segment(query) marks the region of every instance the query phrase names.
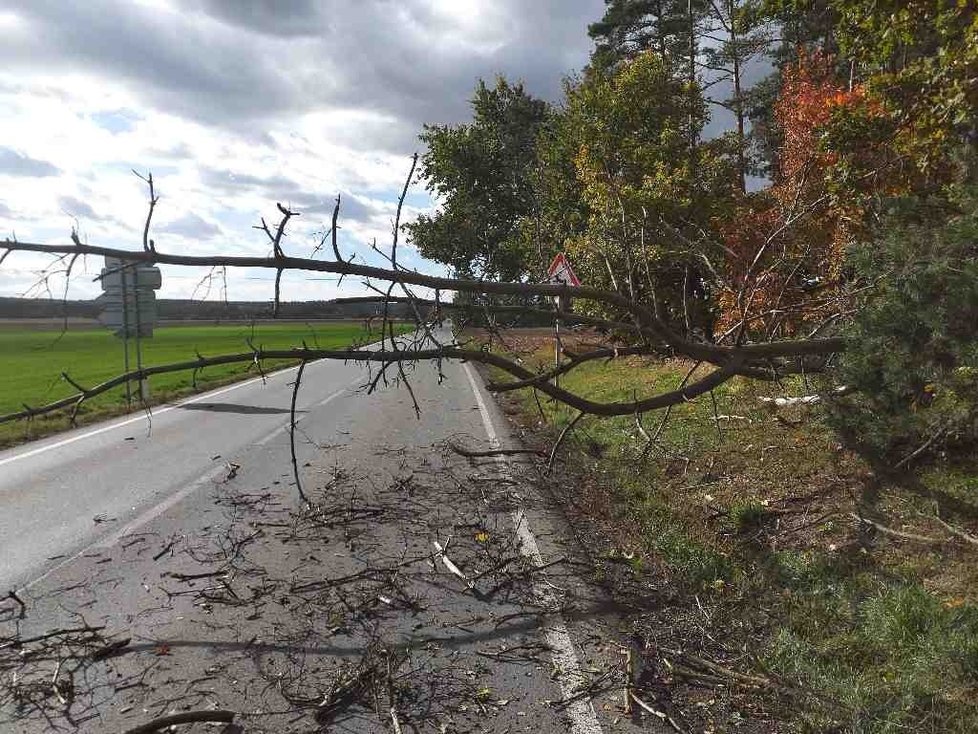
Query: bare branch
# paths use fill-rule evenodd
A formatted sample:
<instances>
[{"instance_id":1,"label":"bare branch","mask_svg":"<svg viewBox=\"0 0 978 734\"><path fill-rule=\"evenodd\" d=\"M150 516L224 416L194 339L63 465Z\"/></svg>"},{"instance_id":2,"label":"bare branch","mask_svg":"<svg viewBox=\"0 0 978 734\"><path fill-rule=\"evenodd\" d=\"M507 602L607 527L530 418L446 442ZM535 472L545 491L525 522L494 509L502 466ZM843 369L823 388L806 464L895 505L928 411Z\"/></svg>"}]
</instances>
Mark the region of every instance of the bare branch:
<instances>
[{"instance_id":1,"label":"bare branch","mask_svg":"<svg viewBox=\"0 0 978 734\"><path fill-rule=\"evenodd\" d=\"M397 249L402 211L404 202L417 165L419 155L416 151L412 158L412 163L402 191L397 204L395 219L393 225L391 254L390 258L391 266L395 271L397 268L396 253Z\"/></svg>"},{"instance_id":2,"label":"bare branch","mask_svg":"<svg viewBox=\"0 0 978 734\"><path fill-rule=\"evenodd\" d=\"M332 221L330 230L332 247L335 259L338 263L343 261L338 248L338 219L341 202L341 197L338 193L332 215Z\"/></svg>"},{"instance_id":3,"label":"bare branch","mask_svg":"<svg viewBox=\"0 0 978 734\"><path fill-rule=\"evenodd\" d=\"M124 373L80 393L37 408L27 406L21 411L0 416L0 423L42 415L69 407L81 397L87 399L122 385L128 380L142 380L154 375L250 361L258 365L264 360L285 360L308 361L328 359L389 365L407 362L443 359L454 359L484 363L503 369L521 380L535 380L538 376L519 364L492 352L451 347L441 347L434 349L421 349L376 351L361 349L331 350L317 349L257 350L250 352L225 355L139 369ZM639 400L602 403L585 398L546 382L536 384L535 388L553 398L587 414L606 416L628 415L647 412L688 401L711 390L735 376L740 366L739 360L735 358L692 385Z\"/></svg>"},{"instance_id":4,"label":"bare branch","mask_svg":"<svg viewBox=\"0 0 978 734\"><path fill-rule=\"evenodd\" d=\"M293 386L290 410L290 444L291 460L294 479L299 497L306 504L308 500L304 492L297 461L295 436L296 426L296 406L298 394L304 370L306 366L306 361L301 361Z\"/></svg>"},{"instance_id":5,"label":"bare branch","mask_svg":"<svg viewBox=\"0 0 978 734\"><path fill-rule=\"evenodd\" d=\"M585 411L579 411L577 415L566 425L559 435L551 450L546 469L547 474L552 470L556 460L557 454L566 437L567 437L576 425L585 415Z\"/></svg>"},{"instance_id":6,"label":"bare branch","mask_svg":"<svg viewBox=\"0 0 978 734\"><path fill-rule=\"evenodd\" d=\"M642 335L669 348L677 354L718 365L726 364L737 357L748 368L751 361L836 353L845 349L845 341L840 338L800 339L725 346L693 341L680 336L662 318L643 305L617 293L589 287L574 287L557 284L539 284L512 282L492 282L440 277L401 269L397 271L350 262L334 262L291 257L196 256L178 255L156 252L139 252L88 245L47 245L6 240L2 246L11 250L55 254L75 253L113 257L129 261L202 267L219 266L336 273L448 291L501 295L567 297L597 301L632 314Z\"/></svg>"},{"instance_id":7,"label":"bare branch","mask_svg":"<svg viewBox=\"0 0 978 734\"><path fill-rule=\"evenodd\" d=\"M132 172L139 178L147 183L149 191L149 204L148 211L144 226L143 235L143 248L145 252L155 252L155 244L153 240L149 238L149 232L154 211L159 199L155 192L153 177L151 171L145 177L134 170Z\"/></svg>"},{"instance_id":8,"label":"bare branch","mask_svg":"<svg viewBox=\"0 0 978 734\"><path fill-rule=\"evenodd\" d=\"M222 710L205 710L179 713L158 718L144 724L129 729L123 734L152 734L178 724L204 722L231 723L235 716L234 712Z\"/></svg>"}]
</instances>

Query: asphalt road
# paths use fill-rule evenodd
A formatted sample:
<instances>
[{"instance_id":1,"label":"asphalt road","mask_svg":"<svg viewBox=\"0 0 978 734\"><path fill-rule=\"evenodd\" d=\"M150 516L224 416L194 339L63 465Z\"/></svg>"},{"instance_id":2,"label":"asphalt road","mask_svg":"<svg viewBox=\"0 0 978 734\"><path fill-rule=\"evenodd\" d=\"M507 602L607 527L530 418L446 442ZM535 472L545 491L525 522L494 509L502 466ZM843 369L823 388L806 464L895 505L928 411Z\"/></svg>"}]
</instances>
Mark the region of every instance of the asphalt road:
<instances>
[{"instance_id":1,"label":"asphalt road","mask_svg":"<svg viewBox=\"0 0 978 734\"><path fill-rule=\"evenodd\" d=\"M365 395L363 367L326 362L307 365L299 398L299 463L310 506L298 502L289 462L288 411L294 370L224 389L154 411L151 430L142 416L64 434L0 454L0 585L15 590L25 606L0 599L0 731L121 731L159 716L192 710L226 709L236 713L241 732L537 731L544 732L660 731L659 719L621 711L622 661L615 608L584 577L588 571L554 507L534 488L532 468L497 457L465 459L449 443L479 450L511 443L504 421L471 366L421 364L408 372L421 415L403 384ZM3 640L42 638L14 648Z\"/></svg>"},{"instance_id":2,"label":"asphalt road","mask_svg":"<svg viewBox=\"0 0 978 734\"><path fill-rule=\"evenodd\" d=\"M275 373L263 382L260 378L218 389L173 405L155 408L149 420L142 414L83 428L0 452L0 588L17 588L35 579L92 544L113 535L142 516L156 512L191 488L224 470L228 462L242 461L250 448L269 440L288 426L294 369ZM349 393L363 382L364 369L354 365L320 362L306 366L297 411L322 410L329 401Z\"/></svg>"}]
</instances>

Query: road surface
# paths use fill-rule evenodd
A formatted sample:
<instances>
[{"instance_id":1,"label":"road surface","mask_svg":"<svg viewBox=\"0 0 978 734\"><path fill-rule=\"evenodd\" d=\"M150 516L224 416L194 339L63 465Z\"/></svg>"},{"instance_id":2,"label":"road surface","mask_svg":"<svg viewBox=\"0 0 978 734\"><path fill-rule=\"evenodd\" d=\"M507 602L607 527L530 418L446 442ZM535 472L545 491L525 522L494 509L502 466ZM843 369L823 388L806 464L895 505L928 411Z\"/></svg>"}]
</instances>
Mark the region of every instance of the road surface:
<instances>
[{"instance_id":1,"label":"road surface","mask_svg":"<svg viewBox=\"0 0 978 734\"><path fill-rule=\"evenodd\" d=\"M294 368L209 392L176 404L155 408L149 420L142 414L64 433L0 453L0 588L15 588L34 579L86 547L181 496L197 484L222 471L230 461L240 461L252 447L268 442L288 427ZM363 369L355 365L321 362L307 365L297 407L304 414L352 392L363 383Z\"/></svg>"},{"instance_id":2,"label":"road surface","mask_svg":"<svg viewBox=\"0 0 978 734\"><path fill-rule=\"evenodd\" d=\"M0 453L0 589L17 589L0 607L0 730L43 731L54 725L82 731L121 731L159 716L189 711L230 710L243 731L524 731L592 733L659 726L621 713L622 660L615 632L616 609L580 577L586 570L556 515L528 481L530 469L499 457L465 458L450 446L482 449L511 443L503 421L472 366L420 364L407 372L422 415L403 384L364 395L365 367L331 362L307 364L299 397L299 466L310 505L298 503L289 460L289 408L294 370L243 383L154 410L151 427L143 415L105 423ZM54 633L22 647L32 655L14 659L4 641Z\"/></svg>"}]
</instances>

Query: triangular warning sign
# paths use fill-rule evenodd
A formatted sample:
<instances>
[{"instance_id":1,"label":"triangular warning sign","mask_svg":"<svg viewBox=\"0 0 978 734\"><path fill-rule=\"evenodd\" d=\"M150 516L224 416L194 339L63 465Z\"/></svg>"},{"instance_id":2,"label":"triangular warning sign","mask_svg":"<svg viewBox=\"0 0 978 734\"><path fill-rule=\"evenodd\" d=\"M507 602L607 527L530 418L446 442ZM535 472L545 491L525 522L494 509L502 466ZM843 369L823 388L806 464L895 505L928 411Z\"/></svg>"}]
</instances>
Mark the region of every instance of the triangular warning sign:
<instances>
[{"instance_id":1,"label":"triangular warning sign","mask_svg":"<svg viewBox=\"0 0 978 734\"><path fill-rule=\"evenodd\" d=\"M570 285L576 287L581 286L581 282L574 272L565 254L561 252L556 255L548 269L548 282L556 284Z\"/></svg>"}]
</instances>

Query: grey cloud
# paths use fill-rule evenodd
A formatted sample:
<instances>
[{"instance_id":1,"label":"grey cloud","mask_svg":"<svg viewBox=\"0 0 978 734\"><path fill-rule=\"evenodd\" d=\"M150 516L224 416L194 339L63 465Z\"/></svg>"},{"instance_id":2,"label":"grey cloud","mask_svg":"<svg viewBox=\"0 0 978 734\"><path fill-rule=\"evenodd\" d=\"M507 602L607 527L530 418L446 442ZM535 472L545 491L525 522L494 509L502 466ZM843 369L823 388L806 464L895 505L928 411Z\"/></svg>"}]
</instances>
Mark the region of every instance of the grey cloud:
<instances>
[{"instance_id":1,"label":"grey cloud","mask_svg":"<svg viewBox=\"0 0 978 734\"><path fill-rule=\"evenodd\" d=\"M49 162L40 160L21 154L10 148L0 146L0 175L7 175L19 177L44 177L57 175L61 170Z\"/></svg>"},{"instance_id":2,"label":"grey cloud","mask_svg":"<svg viewBox=\"0 0 978 734\"><path fill-rule=\"evenodd\" d=\"M178 162L188 160L194 158L194 151L185 143L177 143L179 144L152 148L148 151L153 155L160 158Z\"/></svg>"},{"instance_id":3,"label":"grey cloud","mask_svg":"<svg viewBox=\"0 0 978 734\"><path fill-rule=\"evenodd\" d=\"M210 188L229 194L240 193L245 189L260 195L270 202L281 202L305 216L331 216L335 203L335 193L321 193L311 192L294 180L281 175L274 175L265 177L223 170L205 168L200 171L201 181ZM341 215L343 219L366 223L383 211L381 207L347 192L341 192Z\"/></svg>"},{"instance_id":4,"label":"grey cloud","mask_svg":"<svg viewBox=\"0 0 978 734\"><path fill-rule=\"evenodd\" d=\"M360 223L368 223L379 214L383 213L384 209L370 202L348 193L341 193L340 222L347 221L354 221ZM310 195L304 195L293 199L290 203L303 214L310 215L331 216L335 205L335 196L329 197Z\"/></svg>"},{"instance_id":5,"label":"grey cloud","mask_svg":"<svg viewBox=\"0 0 978 734\"><path fill-rule=\"evenodd\" d=\"M14 214L13 210L3 202L0 200L0 218L13 218Z\"/></svg>"},{"instance_id":6,"label":"grey cloud","mask_svg":"<svg viewBox=\"0 0 978 734\"><path fill-rule=\"evenodd\" d=\"M7 69L30 68L42 63L49 69L84 69L127 80L131 89L153 107L221 127L258 135L270 119L284 119L301 112L355 109L390 117L391 122L349 132L345 137L358 147L409 153L416 145L416 136L424 122L445 123L465 119L476 77L490 78L497 73L524 79L532 93L553 99L559 98L561 77L585 63L590 46L585 27L602 14L602 0L495 0L492 17L503 17L499 47L477 50L465 46L451 22L434 14L428 3L369 0L353 3L323 3L312 0L183 0L179 12L161 12L120 0L90 0L85 3L66 3L53 0L21 0L19 10L36 32L22 34L0 47L0 61Z\"/></svg>"},{"instance_id":7,"label":"grey cloud","mask_svg":"<svg viewBox=\"0 0 978 734\"><path fill-rule=\"evenodd\" d=\"M298 183L293 180L281 175L276 175L265 177L225 170L202 168L200 174L202 182L209 187L227 193L239 193L245 189L257 191L271 199L277 197L281 199L300 193L302 189Z\"/></svg>"},{"instance_id":8,"label":"grey cloud","mask_svg":"<svg viewBox=\"0 0 978 734\"><path fill-rule=\"evenodd\" d=\"M69 215L78 219L97 221L111 221L112 218L98 213L86 202L72 196L61 196L58 200L58 204L59 208Z\"/></svg>"},{"instance_id":9,"label":"grey cloud","mask_svg":"<svg viewBox=\"0 0 978 734\"><path fill-rule=\"evenodd\" d=\"M297 37L322 34L326 21L324 4L316 0L192 0L186 3L186 7L196 9L227 24L245 29L255 33L288 37Z\"/></svg>"},{"instance_id":10,"label":"grey cloud","mask_svg":"<svg viewBox=\"0 0 978 734\"><path fill-rule=\"evenodd\" d=\"M205 240L214 238L222 233L221 227L204 219L198 215L191 212L162 226L159 231L166 233L180 236L190 239Z\"/></svg>"},{"instance_id":11,"label":"grey cloud","mask_svg":"<svg viewBox=\"0 0 978 734\"><path fill-rule=\"evenodd\" d=\"M352 195L346 195L341 198L340 215L342 219L365 223L384 211L379 207Z\"/></svg>"},{"instance_id":12,"label":"grey cloud","mask_svg":"<svg viewBox=\"0 0 978 734\"><path fill-rule=\"evenodd\" d=\"M19 34L0 51L5 67L36 67L41 61L48 70L85 69L129 81L131 89L160 110L182 114L212 123L231 122L236 118L259 115L265 109L288 111L293 108L287 77L280 76L274 64L266 61L266 50L229 28L198 23L192 13L165 13L120 0L91 0L85 3L65 3L54 0L32 0L20 4L18 11L37 32Z\"/></svg>"}]
</instances>

